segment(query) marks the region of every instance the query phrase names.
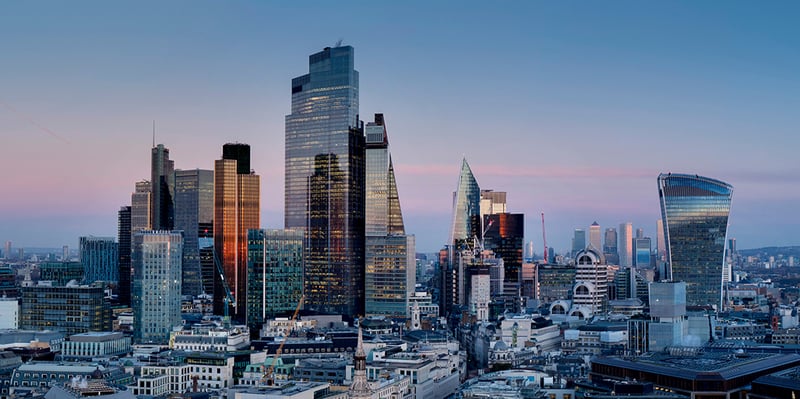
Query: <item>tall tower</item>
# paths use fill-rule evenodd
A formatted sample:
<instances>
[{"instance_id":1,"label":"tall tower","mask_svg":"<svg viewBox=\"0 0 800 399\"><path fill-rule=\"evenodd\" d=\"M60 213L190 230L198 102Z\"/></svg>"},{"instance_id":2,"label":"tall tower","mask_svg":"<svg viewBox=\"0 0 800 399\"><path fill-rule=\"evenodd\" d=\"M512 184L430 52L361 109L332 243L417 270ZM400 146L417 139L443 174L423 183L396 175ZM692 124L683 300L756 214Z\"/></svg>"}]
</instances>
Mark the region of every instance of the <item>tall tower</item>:
<instances>
[{"instance_id":1,"label":"tall tower","mask_svg":"<svg viewBox=\"0 0 800 399\"><path fill-rule=\"evenodd\" d=\"M134 267L132 298L132 305L134 312L134 343L150 343L167 344L173 327L181 325L181 270L183 238L180 231L143 231L134 234L132 260Z\"/></svg>"},{"instance_id":2,"label":"tall tower","mask_svg":"<svg viewBox=\"0 0 800 399\"><path fill-rule=\"evenodd\" d=\"M622 268L633 266L633 232L632 223L628 222L620 224L619 229L618 249L619 259L619 266Z\"/></svg>"},{"instance_id":3,"label":"tall tower","mask_svg":"<svg viewBox=\"0 0 800 399\"><path fill-rule=\"evenodd\" d=\"M351 316L364 314L365 188L365 139L362 125L358 117L358 73L354 68L354 49L348 46L323 49L309 57L309 73L292 79L292 112L285 118L285 228L305 229L306 239L305 284L306 306L310 310Z\"/></svg>"},{"instance_id":4,"label":"tall tower","mask_svg":"<svg viewBox=\"0 0 800 399\"><path fill-rule=\"evenodd\" d=\"M663 219L657 219L656 240L656 246L657 262L661 262L666 261L666 242L664 232Z\"/></svg>"},{"instance_id":5,"label":"tall tower","mask_svg":"<svg viewBox=\"0 0 800 399\"><path fill-rule=\"evenodd\" d=\"M132 273L131 268L132 234L131 236L131 216L132 206L122 206L118 213L118 234L117 238L118 244L118 273L119 277L118 290L118 298L120 303L126 305L130 305L131 291L131 277Z\"/></svg>"},{"instance_id":6,"label":"tall tower","mask_svg":"<svg viewBox=\"0 0 800 399\"><path fill-rule=\"evenodd\" d=\"M672 281L686 281L686 303L690 306L712 305L721 311L722 295L722 272L724 261L724 252L733 187L725 182L697 175L675 174L658 175L659 195L667 249L667 260Z\"/></svg>"},{"instance_id":7,"label":"tall tower","mask_svg":"<svg viewBox=\"0 0 800 399\"><path fill-rule=\"evenodd\" d=\"M618 264L619 260L617 243L618 241L618 237L616 228L611 227L606 229L604 235L604 239L603 252L606 259L607 263L612 264Z\"/></svg>"},{"instance_id":8,"label":"tall tower","mask_svg":"<svg viewBox=\"0 0 800 399\"><path fill-rule=\"evenodd\" d=\"M205 228L213 222L214 204L214 172L210 170L195 169L191 170L176 170L174 180L175 184L174 209L174 229L184 231L184 244L182 288L183 294L197 296L203 292L201 281L201 267L199 239L206 234Z\"/></svg>"},{"instance_id":9,"label":"tall tower","mask_svg":"<svg viewBox=\"0 0 800 399\"><path fill-rule=\"evenodd\" d=\"M119 282L118 267L118 245L112 237L89 237L79 237L80 255L80 260L84 268L85 281L90 284L96 281L111 282Z\"/></svg>"},{"instance_id":10,"label":"tall tower","mask_svg":"<svg viewBox=\"0 0 800 399\"><path fill-rule=\"evenodd\" d=\"M258 229L260 224L260 176L239 166L240 161L249 164L249 144L228 144L223 145L223 159L215 160L214 179L214 212L213 221L214 251L223 268L224 276L235 301L232 314L237 320L244 321L246 313L247 260L247 233L249 229ZM222 311L223 289L215 289L215 312Z\"/></svg>"},{"instance_id":11,"label":"tall tower","mask_svg":"<svg viewBox=\"0 0 800 399\"><path fill-rule=\"evenodd\" d=\"M575 257L578 253L586 248L586 231L583 229L575 229L573 238L572 243L572 251L571 255Z\"/></svg>"},{"instance_id":12,"label":"tall tower","mask_svg":"<svg viewBox=\"0 0 800 399\"><path fill-rule=\"evenodd\" d=\"M253 332L261 330L265 321L279 315L291 313L297 306L303 294L303 230L260 229L248 230L248 279L247 302L247 325Z\"/></svg>"},{"instance_id":13,"label":"tall tower","mask_svg":"<svg viewBox=\"0 0 800 399\"><path fill-rule=\"evenodd\" d=\"M174 162L169 159L169 150L163 144L159 144L151 149L151 172L152 194L151 208L152 230L172 230L174 213L173 205L174 185Z\"/></svg>"},{"instance_id":14,"label":"tall tower","mask_svg":"<svg viewBox=\"0 0 800 399\"><path fill-rule=\"evenodd\" d=\"M152 190L152 184L146 180L135 182L135 190L131 196L131 234L144 230L151 230L152 226L151 210Z\"/></svg>"},{"instance_id":15,"label":"tall tower","mask_svg":"<svg viewBox=\"0 0 800 399\"><path fill-rule=\"evenodd\" d=\"M590 225L589 230L589 244L595 249L599 251L603 251L601 236L601 228L599 224L595 221Z\"/></svg>"},{"instance_id":16,"label":"tall tower","mask_svg":"<svg viewBox=\"0 0 800 399\"><path fill-rule=\"evenodd\" d=\"M366 218L365 271L365 314L370 315L381 315L404 318L408 316L409 308L409 298L413 296L416 279L415 236L406 236L385 123L383 114L375 114L374 121L367 124L365 129L366 137L366 173L365 190L366 194L365 209Z\"/></svg>"}]
</instances>

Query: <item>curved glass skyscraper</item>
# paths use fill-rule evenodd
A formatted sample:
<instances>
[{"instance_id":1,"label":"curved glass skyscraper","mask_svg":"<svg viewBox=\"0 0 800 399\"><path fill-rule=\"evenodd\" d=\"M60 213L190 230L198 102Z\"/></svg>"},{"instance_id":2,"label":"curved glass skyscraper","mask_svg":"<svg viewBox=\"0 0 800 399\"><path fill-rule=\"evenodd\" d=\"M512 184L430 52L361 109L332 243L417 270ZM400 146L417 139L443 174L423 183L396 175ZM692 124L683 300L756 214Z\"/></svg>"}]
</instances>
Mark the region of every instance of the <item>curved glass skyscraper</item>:
<instances>
[{"instance_id":1,"label":"curved glass skyscraper","mask_svg":"<svg viewBox=\"0 0 800 399\"><path fill-rule=\"evenodd\" d=\"M712 305L721 311L721 301L722 271L724 259L724 252L733 187L725 182L697 175L675 174L659 174L658 180L660 201L666 245L666 253L671 281L686 281L686 303L690 306Z\"/></svg>"}]
</instances>

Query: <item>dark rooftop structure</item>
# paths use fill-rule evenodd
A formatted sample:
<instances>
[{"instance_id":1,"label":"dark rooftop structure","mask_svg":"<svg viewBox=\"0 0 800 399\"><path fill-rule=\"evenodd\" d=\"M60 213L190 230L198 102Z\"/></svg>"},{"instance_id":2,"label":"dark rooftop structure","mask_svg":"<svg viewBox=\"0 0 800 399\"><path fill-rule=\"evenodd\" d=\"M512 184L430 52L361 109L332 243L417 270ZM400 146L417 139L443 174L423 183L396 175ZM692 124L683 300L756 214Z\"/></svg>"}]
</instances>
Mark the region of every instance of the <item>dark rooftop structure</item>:
<instances>
[{"instance_id":1,"label":"dark rooftop structure","mask_svg":"<svg viewBox=\"0 0 800 399\"><path fill-rule=\"evenodd\" d=\"M800 397L800 367L795 367L786 370L765 376L760 377L752 382L752 390L748 397L752 399L770 399L793 398Z\"/></svg>"},{"instance_id":2,"label":"dark rooftop structure","mask_svg":"<svg viewBox=\"0 0 800 399\"><path fill-rule=\"evenodd\" d=\"M736 393L744 390L757 378L796 366L800 366L800 355L795 354L746 353L742 351L723 353L705 353L696 348L688 348L684 350L677 349L670 352L656 353L634 358L610 357L597 357L592 362L590 377L593 383L608 379L645 381L652 382L655 386L664 388L686 395L702 393L702 398L721 398L738 397Z\"/></svg>"}]
</instances>

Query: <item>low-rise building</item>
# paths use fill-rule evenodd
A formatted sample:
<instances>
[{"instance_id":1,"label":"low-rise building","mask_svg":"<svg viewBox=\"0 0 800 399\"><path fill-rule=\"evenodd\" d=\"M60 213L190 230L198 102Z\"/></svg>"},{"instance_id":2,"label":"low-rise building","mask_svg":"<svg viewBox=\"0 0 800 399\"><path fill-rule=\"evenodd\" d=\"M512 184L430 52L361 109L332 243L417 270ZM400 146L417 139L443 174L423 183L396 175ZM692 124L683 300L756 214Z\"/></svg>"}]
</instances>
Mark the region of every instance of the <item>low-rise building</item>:
<instances>
[{"instance_id":1,"label":"low-rise building","mask_svg":"<svg viewBox=\"0 0 800 399\"><path fill-rule=\"evenodd\" d=\"M123 356L131 351L131 338L120 332L88 332L70 336L62 345L62 357L66 360L85 360L100 357Z\"/></svg>"}]
</instances>

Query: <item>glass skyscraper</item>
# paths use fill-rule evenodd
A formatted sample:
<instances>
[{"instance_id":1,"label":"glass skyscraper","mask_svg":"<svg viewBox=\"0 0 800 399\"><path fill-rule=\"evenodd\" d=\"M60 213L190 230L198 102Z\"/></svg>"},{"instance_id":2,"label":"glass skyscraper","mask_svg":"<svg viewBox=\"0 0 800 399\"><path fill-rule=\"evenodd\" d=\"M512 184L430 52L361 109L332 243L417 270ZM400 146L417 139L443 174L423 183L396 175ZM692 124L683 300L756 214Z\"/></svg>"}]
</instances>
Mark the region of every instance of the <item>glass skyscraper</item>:
<instances>
[{"instance_id":1,"label":"glass skyscraper","mask_svg":"<svg viewBox=\"0 0 800 399\"><path fill-rule=\"evenodd\" d=\"M290 315L296 308L301 298L303 291L303 243L304 235L302 230L252 229L248 231L248 279L247 302L247 324L251 331L259 331L266 320L281 315Z\"/></svg>"},{"instance_id":2,"label":"glass skyscraper","mask_svg":"<svg viewBox=\"0 0 800 399\"><path fill-rule=\"evenodd\" d=\"M134 343L150 343L167 344L173 327L181 325L181 272L183 248L183 239L181 231L144 231L134 234L132 260L134 271L132 295L132 305L134 312Z\"/></svg>"},{"instance_id":3,"label":"glass skyscraper","mask_svg":"<svg viewBox=\"0 0 800 399\"><path fill-rule=\"evenodd\" d=\"M671 281L686 281L686 303L690 306L712 305L721 311L722 291L722 271L724 260L724 251L733 187L721 181L696 175L678 174L659 174L658 179L659 193L669 269Z\"/></svg>"},{"instance_id":4,"label":"glass skyscraper","mask_svg":"<svg viewBox=\"0 0 800 399\"><path fill-rule=\"evenodd\" d=\"M213 225L214 251L223 268L225 280L235 300L231 314L236 320L244 321L246 317L247 257L247 233L249 229L258 229L260 224L260 177L249 169L250 151L249 144L230 144L223 145L223 159L215 160L214 181L214 208ZM222 311L224 290L214 288L215 313ZM247 167L240 167L240 163L245 163ZM218 282L222 284L221 278Z\"/></svg>"},{"instance_id":5,"label":"glass skyscraper","mask_svg":"<svg viewBox=\"0 0 800 399\"><path fill-rule=\"evenodd\" d=\"M96 281L111 282L119 282L118 256L118 243L111 237L80 237L79 241L80 251L80 260L83 265L85 282L90 284Z\"/></svg>"},{"instance_id":6,"label":"glass skyscraper","mask_svg":"<svg viewBox=\"0 0 800 399\"><path fill-rule=\"evenodd\" d=\"M291 86L292 96L291 113L285 118L285 228L290 229L304 229L306 234L305 281L306 309L351 316L364 314L365 186L365 140L362 123L358 120L358 73L354 68L354 48L347 46L323 49L309 57L309 73L293 79Z\"/></svg>"},{"instance_id":7,"label":"glass skyscraper","mask_svg":"<svg viewBox=\"0 0 800 399\"><path fill-rule=\"evenodd\" d=\"M174 229L184 231L183 279L182 288L183 294L197 296L203 292L202 283L199 239L206 234L205 227L213 222L214 202L214 172L210 170L194 169L192 170L176 170L174 180L175 184Z\"/></svg>"},{"instance_id":8,"label":"glass skyscraper","mask_svg":"<svg viewBox=\"0 0 800 399\"><path fill-rule=\"evenodd\" d=\"M118 234L117 238L118 244L118 273L119 277L118 284L118 299L121 304L130 305L131 289L131 244L132 236L131 234L132 206L122 206L118 213Z\"/></svg>"},{"instance_id":9,"label":"glass skyscraper","mask_svg":"<svg viewBox=\"0 0 800 399\"><path fill-rule=\"evenodd\" d=\"M169 157L169 150L163 144L159 144L151 149L151 179L152 187L151 216L152 224L151 229L156 230L172 230L174 213L173 205L174 185L174 163Z\"/></svg>"},{"instance_id":10,"label":"glass skyscraper","mask_svg":"<svg viewBox=\"0 0 800 399\"><path fill-rule=\"evenodd\" d=\"M393 317L407 317L409 309L409 298L413 295L416 279L415 238L405 234L404 225L389 146L386 126L383 114L376 114L373 122L368 123L365 129L366 137L366 175L365 190L366 194L365 209L366 218L365 269L365 311L367 315L383 315Z\"/></svg>"}]
</instances>

